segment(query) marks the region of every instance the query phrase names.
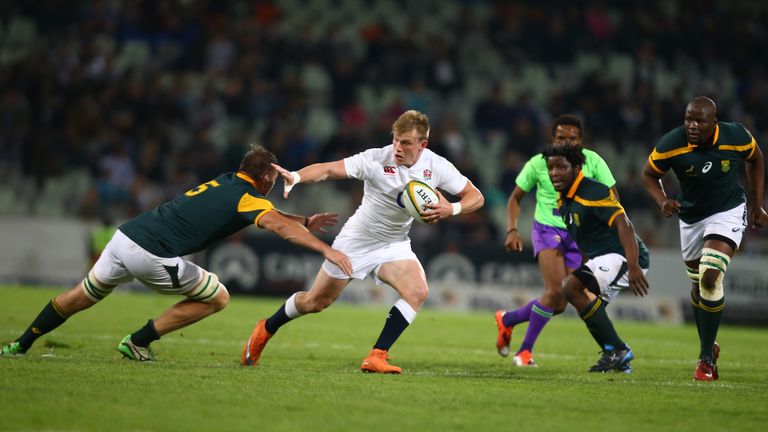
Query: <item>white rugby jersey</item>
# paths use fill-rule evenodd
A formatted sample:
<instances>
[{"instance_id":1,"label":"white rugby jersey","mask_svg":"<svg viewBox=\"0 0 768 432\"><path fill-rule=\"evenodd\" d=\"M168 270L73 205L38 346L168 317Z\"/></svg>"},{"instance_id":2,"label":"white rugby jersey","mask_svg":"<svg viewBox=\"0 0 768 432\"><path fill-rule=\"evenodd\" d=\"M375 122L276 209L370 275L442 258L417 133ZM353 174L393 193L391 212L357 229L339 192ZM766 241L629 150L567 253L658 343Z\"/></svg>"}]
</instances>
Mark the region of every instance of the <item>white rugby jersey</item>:
<instances>
[{"instance_id":1,"label":"white rugby jersey","mask_svg":"<svg viewBox=\"0 0 768 432\"><path fill-rule=\"evenodd\" d=\"M406 239L413 220L403 207L401 194L407 183L412 180L422 181L434 189L438 188L455 195L462 191L468 182L467 178L458 171L452 163L428 149L423 150L417 162L409 168L395 162L393 144L382 148L373 148L344 159L347 176L364 181L364 193L361 204L345 224L339 235L355 238L366 236L382 241L402 241Z\"/></svg>"}]
</instances>

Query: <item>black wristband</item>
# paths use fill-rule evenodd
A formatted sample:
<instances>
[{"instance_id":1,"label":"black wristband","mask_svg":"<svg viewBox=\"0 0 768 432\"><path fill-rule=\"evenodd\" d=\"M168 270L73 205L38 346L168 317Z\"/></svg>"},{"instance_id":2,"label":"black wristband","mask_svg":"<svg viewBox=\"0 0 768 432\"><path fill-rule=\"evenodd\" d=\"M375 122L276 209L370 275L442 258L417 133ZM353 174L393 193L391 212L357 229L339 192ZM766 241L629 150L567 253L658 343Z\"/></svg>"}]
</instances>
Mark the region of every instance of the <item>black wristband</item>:
<instances>
[{"instance_id":1,"label":"black wristband","mask_svg":"<svg viewBox=\"0 0 768 432\"><path fill-rule=\"evenodd\" d=\"M518 229L516 228L512 228L507 231L507 235L514 231L518 231Z\"/></svg>"},{"instance_id":2,"label":"black wristband","mask_svg":"<svg viewBox=\"0 0 768 432\"><path fill-rule=\"evenodd\" d=\"M303 226L304 225L305 227L309 227L308 226L309 217L305 216L303 217L305 217L304 222Z\"/></svg>"}]
</instances>

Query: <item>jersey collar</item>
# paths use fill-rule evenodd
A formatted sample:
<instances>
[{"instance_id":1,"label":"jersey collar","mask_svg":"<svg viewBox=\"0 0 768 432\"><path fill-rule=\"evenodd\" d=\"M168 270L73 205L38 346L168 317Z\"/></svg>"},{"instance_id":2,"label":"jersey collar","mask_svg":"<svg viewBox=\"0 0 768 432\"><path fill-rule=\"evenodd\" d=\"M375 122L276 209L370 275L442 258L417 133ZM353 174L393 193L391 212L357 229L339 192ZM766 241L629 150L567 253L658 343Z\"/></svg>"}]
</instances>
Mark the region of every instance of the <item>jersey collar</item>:
<instances>
[{"instance_id":1,"label":"jersey collar","mask_svg":"<svg viewBox=\"0 0 768 432\"><path fill-rule=\"evenodd\" d=\"M249 176L245 173L241 171L238 171L235 176L247 182L256 189L258 190L258 189L254 180Z\"/></svg>"},{"instance_id":2,"label":"jersey collar","mask_svg":"<svg viewBox=\"0 0 768 432\"><path fill-rule=\"evenodd\" d=\"M566 195L566 197L570 199L574 197L575 193L584 177L584 175L583 170L581 170L572 184Z\"/></svg>"}]
</instances>

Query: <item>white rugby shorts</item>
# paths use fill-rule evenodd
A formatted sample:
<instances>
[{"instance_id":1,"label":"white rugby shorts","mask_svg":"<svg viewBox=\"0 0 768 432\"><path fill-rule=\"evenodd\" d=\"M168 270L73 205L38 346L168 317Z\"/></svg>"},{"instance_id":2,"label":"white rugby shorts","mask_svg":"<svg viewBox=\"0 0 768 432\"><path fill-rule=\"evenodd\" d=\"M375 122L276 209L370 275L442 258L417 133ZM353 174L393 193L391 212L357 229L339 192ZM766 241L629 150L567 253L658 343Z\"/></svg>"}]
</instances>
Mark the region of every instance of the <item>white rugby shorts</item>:
<instances>
[{"instance_id":1,"label":"white rugby shorts","mask_svg":"<svg viewBox=\"0 0 768 432\"><path fill-rule=\"evenodd\" d=\"M731 239L738 247L740 244L747 225L746 204L743 203L738 206L726 211L714 214L698 222L688 224L680 220L679 224L680 228L681 249L682 255L684 261L692 261L700 258L702 254L702 250L704 242L704 237L711 234L716 234Z\"/></svg>"},{"instance_id":2,"label":"white rugby shorts","mask_svg":"<svg viewBox=\"0 0 768 432\"><path fill-rule=\"evenodd\" d=\"M621 291L629 288L629 284L628 273L626 265L626 259L623 255L616 253L610 253L589 259L584 265L588 267L592 272L597 282L600 289L600 297L610 303L618 294ZM648 269L643 269L643 274L647 274Z\"/></svg>"},{"instance_id":3,"label":"white rugby shorts","mask_svg":"<svg viewBox=\"0 0 768 432\"><path fill-rule=\"evenodd\" d=\"M378 276L378 271L382 264L389 262L403 260L414 260L421 264L412 249L410 239L397 242L385 242L366 237L353 238L349 236L340 234L333 243L332 247L346 254L351 262L353 270L352 279L365 279L370 273L377 285L382 283ZM325 259L321 268L330 276L335 279L350 279L338 266Z\"/></svg>"},{"instance_id":4,"label":"white rugby shorts","mask_svg":"<svg viewBox=\"0 0 768 432\"><path fill-rule=\"evenodd\" d=\"M106 294L116 285L129 282L135 279L144 285L162 294L178 294L203 301L212 299L219 286L217 277L191 262L180 257L165 258L156 256L145 250L118 229L105 248L86 279L95 278L88 286L99 291L95 294Z\"/></svg>"}]
</instances>

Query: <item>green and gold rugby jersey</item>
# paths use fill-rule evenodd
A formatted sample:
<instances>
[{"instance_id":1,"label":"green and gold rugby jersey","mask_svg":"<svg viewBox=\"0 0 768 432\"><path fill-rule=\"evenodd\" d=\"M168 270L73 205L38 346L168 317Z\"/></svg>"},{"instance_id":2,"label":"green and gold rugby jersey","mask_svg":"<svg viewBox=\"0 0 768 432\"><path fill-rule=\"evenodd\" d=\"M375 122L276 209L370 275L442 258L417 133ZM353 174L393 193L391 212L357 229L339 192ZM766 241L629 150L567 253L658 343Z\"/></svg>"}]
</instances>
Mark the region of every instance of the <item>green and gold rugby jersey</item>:
<instances>
[{"instance_id":1,"label":"green and gold rugby jersey","mask_svg":"<svg viewBox=\"0 0 768 432\"><path fill-rule=\"evenodd\" d=\"M585 177L583 171L578 174L569 190L558 202L560 212L568 230L578 245L581 253L591 259L595 257L611 253L616 253L626 257L624 250L619 239L618 231L613 224L616 217L625 212L623 207L616 199L610 188L599 182ZM639 265L646 270L649 266L649 255L648 250L640 238L636 235L639 251Z\"/></svg>"},{"instance_id":2,"label":"green and gold rugby jersey","mask_svg":"<svg viewBox=\"0 0 768 432\"><path fill-rule=\"evenodd\" d=\"M528 161L516 178L516 185L522 190L527 193L536 186L536 204L534 218L539 223L558 228L565 229L561 216L557 211L557 205L558 193L554 188L549 177L545 159L541 154L537 154ZM586 176L594 179L610 187L614 186L616 182L606 162L595 152L589 149L581 148L585 158L582 170Z\"/></svg>"},{"instance_id":3,"label":"green and gold rugby jersey","mask_svg":"<svg viewBox=\"0 0 768 432\"><path fill-rule=\"evenodd\" d=\"M649 165L661 175L671 168L679 180L681 191L676 199L681 202L680 219L689 224L697 222L717 213L729 210L745 202L746 198L742 187L739 183L739 172L742 161L752 156L757 146L754 137L739 123L719 122L715 128L713 147L705 149L687 142L687 138L683 126L677 128L664 135L649 157Z\"/></svg>"},{"instance_id":4,"label":"green and gold rugby jersey","mask_svg":"<svg viewBox=\"0 0 768 432\"><path fill-rule=\"evenodd\" d=\"M252 179L243 172L222 174L215 179L200 185L153 209L143 213L119 227L122 232L148 252L161 257L183 256L203 250L211 244L255 223L265 214L274 209L273 204L258 192Z\"/></svg>"}]
</instances>

